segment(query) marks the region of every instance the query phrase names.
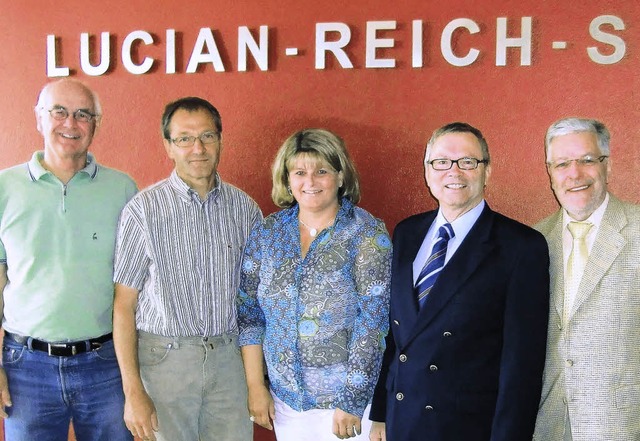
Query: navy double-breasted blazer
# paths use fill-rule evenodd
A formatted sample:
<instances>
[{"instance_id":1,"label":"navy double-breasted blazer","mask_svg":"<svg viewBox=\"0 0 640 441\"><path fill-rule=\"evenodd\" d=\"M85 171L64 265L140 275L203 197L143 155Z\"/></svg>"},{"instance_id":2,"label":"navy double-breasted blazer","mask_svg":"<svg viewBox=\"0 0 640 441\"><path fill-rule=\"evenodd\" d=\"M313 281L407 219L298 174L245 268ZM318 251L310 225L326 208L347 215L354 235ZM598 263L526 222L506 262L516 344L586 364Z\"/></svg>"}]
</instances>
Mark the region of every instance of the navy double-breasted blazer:
<instances>
[{"instance_id":1,"label":"navy double-breasted blazer","mask_svg":"<svg viewBox=\"0 0 640 441\"><path fill-rule=\"evenodd\" d=\"M427 232L436 215L436 211L416 215L402 221L395 229L390 314L390 330L382 369L372 404L371 420L386 422L387 441L531 441L540 397L545 355L549 302L549 256L546 242L541 233L491 210L487 205L470 231L440 274L423 307L419 310L413 287L412 264Z\"/></svg>"}]
</instances>

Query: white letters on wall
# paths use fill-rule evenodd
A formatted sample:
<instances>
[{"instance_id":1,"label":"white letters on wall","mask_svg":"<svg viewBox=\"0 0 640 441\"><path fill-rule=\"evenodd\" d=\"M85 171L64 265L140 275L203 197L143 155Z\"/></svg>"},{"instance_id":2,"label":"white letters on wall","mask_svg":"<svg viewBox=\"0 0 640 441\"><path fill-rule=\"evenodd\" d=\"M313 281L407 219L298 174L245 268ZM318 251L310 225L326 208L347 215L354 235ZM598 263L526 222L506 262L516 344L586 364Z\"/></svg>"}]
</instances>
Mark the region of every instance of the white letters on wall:
<instances>
[{"instance_id":1,"label":"white letters on wall","mask_svg":"<svg viewBox=\"0 0 640 441\"><path fill-rule=\"evenodd\" d=\"M423 36L423 20L413 20L412 25L412 67L416 68L423 67L423 46L422 42Z\"/></svg>"},{"instance_id":2,"label":"white letters on wall","mask_svg":"<svg viewBox=\"0 0 640 441\"><path fill-rule=\"evenodd\" d=\"M109 32L102 32L101 35L100 46L100 55L98 65L92 65L90 59L91 50L90 45L90 35L87 33L82 33L80 40L80 62L83 72L91 76L99 76L104 74L109 69L110 63L110 42L109 40L110 36Z\"/></svg>"},{"instance_id":3,"label":"white letters on wall","mask_svg":"<svg viewBox=\"0 0 640 441\"><path fill-rule=\"evenodd\" d=\"M476 61L480 52L478 49L472 48L469 51L464 57L457 56L453 53L452 44L452 40L453 34L457 29L462 28L466 29L470 34L475 34L481 31L477 23L470 19L466 18L459 18L453 20L446 25L442 33L441 40L441 52L445 60L451 65L460 67L469 65Z\"/></svg>"},{"instance_id":4,"label":"white letters on wall","mask_svg":"<svg viewBox=\"0 0 640 441\"><path fill-rule=\"evenodd\" d=\"M57 66L56 43L56 39L55 35L47 35L47 77L64 77L69 76L70 71L68 67Z\"/></svg>"},{"instance_id":5,"label":"white letters on wall","mask_svg":"<svg viewBox=\"0 0 640 441\"><path fill-rule=\"evenodd\" d=\"M480 24L470 18L456 18L450 21L440 30L422 19L411 20L411 27L400 24L395 20L369 21L364 22L364 44L359 40L357 48L352 41L352 27L342 22L315 23L314 67L318 70L327 70L327 60L336 62L329 65L331 69L354 69L355 51L365 51L358 67L366 69L397 68L399 58L406 57L412 69L424 69L425 51L431 49L432 44L423 40L426 35L437 38L439 31L441 61L456 67L465 67L477 63L486 63L489 57L480 58L481 53L493 50L485 45L487 37L495 37L495 66L517 65L522 66L535 66L537 56L554 56L534 49L549 45L556 51L580 46L580 42L552 41L539 41L544 36L533 36L532 17L522 17L518 20L498 16L494 28L486 23ZM164 42L154 41L154 33L144 30L135 30L125 36L120 47L122 65L127 72L138 75L154 72L153 67L160 62L165 62L165 74L176 74L177 54L190 54L185 73L197 73L201 65L211 64L214 72L225 72L226 68L218 47L226 36L205 27L200 29L192 49L176 47L176 29L165 30L164 61L155 48ZM80 53L75 65L69 60L63 60L61 55L72 53L61 49L66 42L54 35L46 35L46 72L48 77L65 77L78 70L92 76L104 75L111 67L110 58L119 37L102 31L98 37L82 32L79 39ZM246 72L250 57L259 71L268 71L274 64L269 57L306 55L309 50L301 50L288 40L286 47L270 48L269 26L263 25L256 28L239 25L237 35L237 71ZM583 46L591 62L603 65L620 63L626 55L626 45L622 34L626 29L624 21L616 15L599 15L588 24L589 42ZM471 40L471 45L464 49L456 47L455 40L460 35ZM575 56L584 56L585 52L575 51ZM428 64L438 63L436 58ZM425 33L424 28L429 26L429 32ZM519 53L519 62L514 61Z\"/></svg>"},{"instance_id":6,"label":"white letters on wall","mask_svg":"<svg viewBox=\"0 0 640 441\"><path fill-rule=\"evenodd\" d=\"M520 66L527 66L531 65L531 48L532 36L531 17L522 17L521 22L521 37L517 38L507 38L507 17L499 17L497 21L496 52L496 66L506 66L507 50L508 47L515 48L520 48Z\"/></svg>"},{"instance_id":7,"label":"white letters on wall","mask_svg":"<svg viewBox=\"0 0 640 441\"><path fill-rule=\"evenodd\" d=\"M247 26L242 26L238 28L238 71L243 72L247 70L247 50L251 53L260 70L264 71L268 70L268 26L260 26L259 37L259 43L256 42Z\"/></svg>"},{"instance_id":8,"label":"white letters on wall","mask_svg":"<svg viewBox=\"0 0 640 441\"><path fill-rule=\"evenodd\" d=\"M176 33L174 29L168 29L166 32L166 49L165 72L168 74L172 74L176 73Z\"/></svg>"},{"instance_id":9,"label":"white letters on wall","mask_svg":"<svg viewBox=\"0 0 640 441\"><path fill-rule=\"evenodd\" d=\"M318 23L316 26L316 44L315 69L325 69L325 56L326 52L331 52L336 58L342 68L353 69L353 65L343 48L349 43L351 36L351 32L348 26L343 23ZM339 33L339 39L335 41L326 41L327 32Z\"/></svg>"},{"instance_id":10,"label":"white letters on wall","mask_svg":"<svg viewBox=\"0 0 640 441\"><path fill-rule=\"evenodd\" d=\"M592 38L597 41L603 43L613 46L614 50L610 55L604 55L600 53L597 47L588 47L587 52L591 60L599 64L613 64L619 62L624 57L626 50L625 42L618 36L601 31L602 25L610 24L615 30L620 31L625 29L624 22L618 17L610 15L604 15L595 18L590 24L589 28L589 32Z\"/></svg>"},{"instance_id":11,"label":"white letters on wall","mask_svg":"<svg viewBox=\"0 0 640 441\"><path fill-rule=\"evenodd\" d=\"M188 64L186 71L186 73L195 73L199 65L203 63L210 63L213 65L215 72L224 72L225 68L221 59L211 28L201 28Z\"/></svg>"},{"instance_id":12,"label":"white letters on wall","mask_svg":"<svg viewBox=\"0 0 640 441\"><path fill-rule=\"evenodd\" d=\"M366 60L365 67L370 68L395 68L395 59L386 58L386 59L377 58L376 51L379 48L393 48L395 41L390 38L378 38L377 31L382 30L396 30L396 21L371 21L366 23Z\"/></svg>"},{"instance_id":13,"label":"white letters on wall","mask_svg":"<svg viewBox=\"0 0 640 441\"><path fill-rule=\"evenodd\" d=\"M142 41L145 45L149 45L153 43L153 39L151 35L144 31L135 31L126 36L122 46L122 61L125 68L128 71L133 74L143 74L148 72L153 65L154 60L146 56L141 64L135 64L132 58L132 47L135 41L138 40Z\"/></svg>"}]
</instances>

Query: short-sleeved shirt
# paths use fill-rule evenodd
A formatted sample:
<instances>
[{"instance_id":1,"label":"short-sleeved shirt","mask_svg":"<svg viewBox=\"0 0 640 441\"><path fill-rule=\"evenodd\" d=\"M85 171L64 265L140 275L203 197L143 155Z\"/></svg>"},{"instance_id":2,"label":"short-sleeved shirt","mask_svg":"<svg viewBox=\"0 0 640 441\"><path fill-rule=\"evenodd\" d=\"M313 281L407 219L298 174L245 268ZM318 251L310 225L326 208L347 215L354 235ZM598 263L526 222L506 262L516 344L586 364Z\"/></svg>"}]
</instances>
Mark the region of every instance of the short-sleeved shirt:
<instances>
[{"instance_id":1,"label":"short-sleeved shirt","mask_svg":"<svg viewBox=\"0 0 640 441\"><path fill-rule=\"evenodd\" d=\"M35 152L30 162L0 171L0 263L7 266L7 283L4 289L4 311L3 326L7 331L52 342L71 341L95 337L111 332L113 303L113 256L119 214L126 203L137 191L136 183L124 173L97 164L93 155L89 154L86 166L75 174L67 184L63 184L58 178L42 166L43 152Z\"/></svg>"},{"instance_id":2,"label":"short-sleeved shirt","mask_svg":"<svg viewBox=\"0 0 640 441\"><path fill-rule=\"evenodd\" d=\"M116 252L114 281L139 291L136 325L139 330L163 336L212 336L237 333L235 298L238 291L243 250L253 225L263 217L256 203L248 195L232 185L222 182L217 175L216 185L203 200L174 171L169 178L143 190L130 201L123 211L119 228Z\"/></svg>"}]
</instances>

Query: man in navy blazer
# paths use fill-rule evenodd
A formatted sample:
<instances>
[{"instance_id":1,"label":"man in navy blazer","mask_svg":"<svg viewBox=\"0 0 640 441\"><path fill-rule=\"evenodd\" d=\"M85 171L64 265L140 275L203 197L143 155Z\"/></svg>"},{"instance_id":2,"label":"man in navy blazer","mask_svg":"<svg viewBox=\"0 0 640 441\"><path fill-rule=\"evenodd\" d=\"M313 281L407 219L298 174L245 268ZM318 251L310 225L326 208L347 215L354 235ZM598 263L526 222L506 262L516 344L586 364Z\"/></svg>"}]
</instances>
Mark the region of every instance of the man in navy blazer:
<instances>
[{"instance_id":1,"label":"man in navy blazer","mask_svg":"<svg viewBox=\"0 0 640 441\"><path fill-rule=\"evenodd\" d=\"M425 177L431 193L439 203L439 210L411 216L395 228L390 313L390 330L382 369L373 400L370 417L374 422L370 435L371 441L528 441L532 439L540 395L545 355L549 302L549 257L546 242L541 233L491 210L484 199L484 190L491 173L487 143L480 131L466 123L453 123L436 130L427 145L425 160ZM453 232L440 256L444 265L424 275L423 268L441 239L443 226Z\"/></svg>"}]
</instances>

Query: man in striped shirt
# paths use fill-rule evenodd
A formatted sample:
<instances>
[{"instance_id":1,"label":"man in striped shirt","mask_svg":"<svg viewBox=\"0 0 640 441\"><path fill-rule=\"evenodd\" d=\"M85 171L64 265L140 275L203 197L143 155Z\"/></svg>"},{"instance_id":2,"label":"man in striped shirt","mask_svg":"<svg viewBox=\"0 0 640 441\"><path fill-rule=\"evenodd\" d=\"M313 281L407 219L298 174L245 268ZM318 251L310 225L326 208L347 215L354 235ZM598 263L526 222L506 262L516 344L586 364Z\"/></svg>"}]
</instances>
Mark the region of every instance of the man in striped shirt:
<instances>
[{"instance_id":1,"label":"man in striped shirt","mask_svg":"<svg viewBox=\"0 0 640 441\"><path fill-rule=\"evenodd\" d=\"M257 205L246 193L220 180L217 170L222 146L222 127L220 115L215 107L201 98L185 97L167 105L162 118L163 143L167 153L176 165L170 177L142 191L127 204L121 216L116 247L115 272L114 339L125 391L125 422L131 432L143 440L174 441L186 440L252 441L252 427L246 407L246 388L242 364L237 345L237 330L235 305L243 247L253 224L263 217Z\"/></svg>"}]
</instances>

